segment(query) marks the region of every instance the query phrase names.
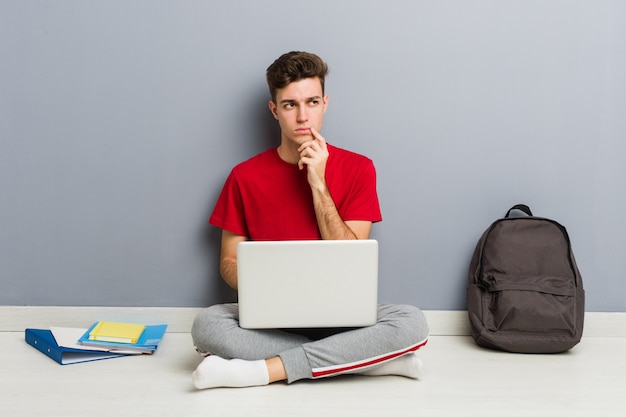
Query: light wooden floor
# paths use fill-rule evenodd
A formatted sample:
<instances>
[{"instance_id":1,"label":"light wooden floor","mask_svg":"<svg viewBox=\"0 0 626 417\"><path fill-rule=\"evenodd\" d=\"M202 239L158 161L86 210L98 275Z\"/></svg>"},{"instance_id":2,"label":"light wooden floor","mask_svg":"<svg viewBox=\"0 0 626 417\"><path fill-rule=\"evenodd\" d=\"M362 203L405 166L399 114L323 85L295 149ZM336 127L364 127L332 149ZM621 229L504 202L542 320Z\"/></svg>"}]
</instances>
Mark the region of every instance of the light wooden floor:
<instances>
[{"instance_id":1,"label":"light wooden floor","mask_svg":"<svg viewBox=\"0 0 626 417\"><path fill-rule=\"evenodd\" d=\"M23 331L0 331L0 415L5 416L152 416L241 416L252 417L275 416L375 416L382 417L405 416L585 416L626 416L626 337L587 337L569 353L557 355L520 355L495 352L478 348L469 336L433 336L420 353L425 365L424 379L417 381L400 377L375 377L353 376L252 388L196 391L191 384L190 374L200 360L193 350L189 333L167 333L159 349L153 356L127 357L95 362L61 366L26 344Z\"/></svg>"}]
</instances>

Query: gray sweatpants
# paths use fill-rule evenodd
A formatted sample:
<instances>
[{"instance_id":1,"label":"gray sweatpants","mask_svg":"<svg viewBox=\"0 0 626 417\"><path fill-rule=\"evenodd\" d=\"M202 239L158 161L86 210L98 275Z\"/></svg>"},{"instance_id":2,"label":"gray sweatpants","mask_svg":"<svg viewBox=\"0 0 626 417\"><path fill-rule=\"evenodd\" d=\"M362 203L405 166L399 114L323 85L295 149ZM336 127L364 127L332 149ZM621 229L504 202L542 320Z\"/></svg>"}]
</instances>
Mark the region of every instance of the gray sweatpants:
<instances>
[{"instance_id":1,"label":"gray sweatpants","mask_svg":"<svg viewBox=\"0 0 626 417\"><path fill-rule=\"evenodd\" d=\"M374 326L352 329L293 330L258 330L242 329L238 323L238 304L220 304L209 307L198 314L193 322L192 333L193 343L202 354L213 354L226 359L238 358L248 360L257 360L280 356L286 371L288 384L301 379L326 377L347 373L357 373L415 351L426 344L428 337L428 326L424 315L418 308L408 305L378 305L378 321Z\"/></svg>"}]
</instances>

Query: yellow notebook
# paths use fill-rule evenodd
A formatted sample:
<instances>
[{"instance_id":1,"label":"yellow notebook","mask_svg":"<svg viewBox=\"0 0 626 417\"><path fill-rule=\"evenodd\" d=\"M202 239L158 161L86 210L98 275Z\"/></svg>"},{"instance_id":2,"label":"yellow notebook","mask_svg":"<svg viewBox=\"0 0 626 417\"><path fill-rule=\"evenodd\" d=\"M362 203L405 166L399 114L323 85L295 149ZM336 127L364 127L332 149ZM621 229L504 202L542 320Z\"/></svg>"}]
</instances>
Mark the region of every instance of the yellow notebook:
<instances>
[{"instance_id":1,"label":"yellow notebook","mask_svg":"<svg viewBox=\"0 0 626 417\"><path fill-rule=\"evenodd\" d=\"M92 340L108 342L123 343L135 344L145 329L145 325L140 324L100 321L92 330L89 334L89 340Z\"/></svg>"}]
</instances>

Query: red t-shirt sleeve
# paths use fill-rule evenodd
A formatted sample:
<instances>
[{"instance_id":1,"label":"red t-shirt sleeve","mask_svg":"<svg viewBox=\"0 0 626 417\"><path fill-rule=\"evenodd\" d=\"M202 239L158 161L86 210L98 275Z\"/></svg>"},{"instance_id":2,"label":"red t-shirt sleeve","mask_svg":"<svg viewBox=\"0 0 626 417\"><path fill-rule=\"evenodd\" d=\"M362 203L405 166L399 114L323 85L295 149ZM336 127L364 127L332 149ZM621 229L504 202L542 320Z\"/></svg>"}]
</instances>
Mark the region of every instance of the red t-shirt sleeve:
<instances>
[{"instance_id":1,"label":"red t-shirt sleeve","mask_svg":"<svg viewBox=\"0 0 626 417\"><path fill-rule=\"evenodd\" d=\"M333 174L327 176L329 189L341 217L344 221L359 220L377 222L382 220L382 216L379 203L376 186L376 171L373 163L370 159L348 153L340 163L333 164L336 170Z\"/></svg>"},{"instance_id":2,"label":"red t-shirt sleeve","mask_svg":"<svg viewBox=\"0 0 626 417\"><path fill-rule=\"evenodd\" d=\"M231 171L225 182L215 207L209 220L209 223L219 228L223 229L241 236L248 236L246 221L244 215L243 203L240 189L235 176L234 171Z\"/></svg>"},{"instance_id":3,"label":"red t-shirt sleeve","mask_svg":"<svg viewBox=\"0 0 626 417\"><path fill-rule=\"evenodd\" d=\"M376 187L376 172L372 162L368 160L360 174L356 191L353 195L345 213L342 217L344 221L349 220L368 220L374 222L382 221L382 217Z\"/></svg>"}]
</instances>

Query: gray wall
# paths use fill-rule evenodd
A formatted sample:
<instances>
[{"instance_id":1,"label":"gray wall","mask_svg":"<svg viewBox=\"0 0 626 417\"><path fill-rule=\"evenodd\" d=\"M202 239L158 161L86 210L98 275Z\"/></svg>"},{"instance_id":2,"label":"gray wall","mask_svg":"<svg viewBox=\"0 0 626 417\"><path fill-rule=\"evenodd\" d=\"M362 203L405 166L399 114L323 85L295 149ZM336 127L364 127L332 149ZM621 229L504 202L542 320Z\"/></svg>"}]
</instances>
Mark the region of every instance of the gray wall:
<instances>
[{"instance_id":1,"label":"gray wall","mask_svg":"<svg viewBox=\"0 0 626 417\"><path fill-rule=\"evenodd\" d=\"M465 309L465 281L470 255L481 232L516 202L528 203L537 215L555 218L568 228L587 290L587 311L626 311L626 198L623 185L626 171L626 3L618 1L314 1L167 1L1 0L0 5L0 305L201 306L234 299L217 275L218 232L205 223L232 165L278 142L278 131L266 105L265 68L281 53L296 49L318 52L331 66L328 88L330 103L323 134L333 144L367 154L376 162L384 221L374 227L373 237L381 242L381 302L413 303L425 309Z\"/></svg>"}]
</instances>

